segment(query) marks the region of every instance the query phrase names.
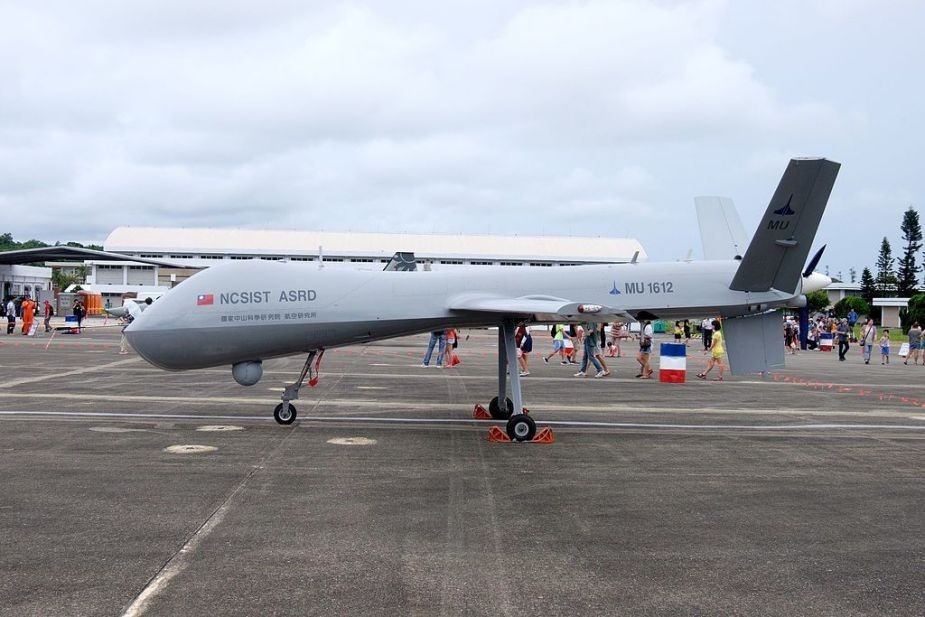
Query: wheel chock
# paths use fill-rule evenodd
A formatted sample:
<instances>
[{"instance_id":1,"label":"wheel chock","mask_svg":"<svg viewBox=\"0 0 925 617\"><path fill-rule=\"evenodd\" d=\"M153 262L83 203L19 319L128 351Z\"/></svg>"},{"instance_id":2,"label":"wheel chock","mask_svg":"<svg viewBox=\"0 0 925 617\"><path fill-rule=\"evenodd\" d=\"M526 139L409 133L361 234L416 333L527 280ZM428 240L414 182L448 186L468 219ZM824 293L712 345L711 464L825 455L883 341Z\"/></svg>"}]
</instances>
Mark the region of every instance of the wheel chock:
<instances>
[{"instance_id":1,"label":"wheel chock","mask_svg":"<svg viewBox=\"0 0 925 617\"><path fill-rule=\"evenodd\" d=\"M491 414L480 404L476 404L474 408L473 415L473 419L484 420L488 420L492 419Z\"/></svg>"},{"instance_id":2,"label":"wheel chock","mask_svg":"<svg viewBox=\"0 0 925 617\"><path fill-rule=\"evenodd\" d=\"M505 431L497 426L491 426L488 432L488 441L491 443L495 443L510 442L512 441Z\"/></svg>"},{"instance_id":3,"label":"wheel chock","mask_svg":"<svg viewBox=\"0 0 925 617\"><path fill-rule=\"evenodd\" d=\"M550 444L555 443L555 437L553 432L551 428L547 427L544 427L539 430L531 441L531 443Z\"/></svg>"}]
</instances>

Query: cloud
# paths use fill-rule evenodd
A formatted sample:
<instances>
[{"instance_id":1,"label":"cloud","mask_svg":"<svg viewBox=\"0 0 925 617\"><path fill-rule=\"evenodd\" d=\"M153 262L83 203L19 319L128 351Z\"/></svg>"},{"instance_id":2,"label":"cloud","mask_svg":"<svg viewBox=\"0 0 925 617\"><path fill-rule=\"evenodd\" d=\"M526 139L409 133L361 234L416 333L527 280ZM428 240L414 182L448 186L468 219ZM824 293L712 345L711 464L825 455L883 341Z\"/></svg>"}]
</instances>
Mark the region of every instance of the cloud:
<instances>
[{"instance_id":1,"label":"cloud","mask_svg":"<svg viewBox=\"0 0 925 617\"><path fill-rule=\"evenodd\" d=\"M404 0L388 4L282 0L259 3L153 1L115 3L94 0L6 6L0 24L0 76L6 88L0 100L0 206L40 213L28 223L14 222L16 235L41 236L44 228L62 237L101 237L120 224L414 229L536 233L553 217L596 217L604 221L588 233L636 232L664 218L664 207L691 207L678 196L717 191L683 184L698 175L690 161L707 149L741 168L743 159L796 149L787 142L818 143L851 135L859 119L843 106L790 93L786 98L749 60L723 44L729 5L716 1L647 2L642 0L438 3Z\"/></svg>"}]
</instances>

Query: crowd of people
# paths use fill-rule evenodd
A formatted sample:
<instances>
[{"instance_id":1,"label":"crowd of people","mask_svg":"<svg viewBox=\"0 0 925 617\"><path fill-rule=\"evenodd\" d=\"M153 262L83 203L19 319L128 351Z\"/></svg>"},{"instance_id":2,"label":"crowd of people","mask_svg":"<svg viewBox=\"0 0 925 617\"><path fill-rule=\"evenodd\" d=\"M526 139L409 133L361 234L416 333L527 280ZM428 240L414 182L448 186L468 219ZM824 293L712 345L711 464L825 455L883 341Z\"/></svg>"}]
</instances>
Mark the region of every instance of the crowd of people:
<instances>
[{"instance_id":1,"label":"crowd of people","mask_svg":"<svg viewBox=\"0 0 925 617\"><path fill-rule=\"evenodd\" d=\"M3 305L3 312L7 320L6 334L11 335L15 333L17 319L21 320L22 324L20 330L21 335L34 335L38 329L38 325L35 320L37 316L43 316L42 324L46 333L51 331L51 319L54 315L55 309L51 302L47 299L40 303L27 296L9 297ZM86 313L83 303L77 298L72 307L72 313L76 318L78 333Z\"/></svg>"},{"instance_id":2,"label":"crowd of people","mask_svg":"<svg viewBox=\"0 0 925 617\"><path fill-rule=\"evenodd\" d=\"M623 348L629 340L638 343L636 361L640 365L636 378L651 379L654 372L650 363L653 340L653 327L650 321L641 322L638 333L633 332L625 322L601 323L591 321L582 323L553 324L548 331L551 341L551 350L541 357L545 364L557 359L561 365L576 365L578 370L573 376L602 378L612 374L606 359L624 357ZM839 361L844 361L852 343L860 346L864 363L869 365L878 353L882 365L890 365L893 349L889 329L878 329L870 317L860 324L857 314L852 311L843 319L821 314L810 320L807 332L807 349L814 350L837 346ZM707 366L697 377L704 380L716 369L715 381L722 381L726 368L724 360L725 350L722 323L719 319L705 318L698 324L704 353L709 355ZM430 365L434 350L438 350L436 366L450 367L460 363L455 351L459 334L454 330L433 332L423 362L425 367ZM916 322L909 328L907 344L902 345L900 354L904 364L925 365L925 342L921 325ZM534 336L530 326L521 322L514 333L520 377L530 375L530 355L534 349ZM800 326L794 318L786 317L783 326L784 347L787 353L796 354L800 348ZM667 326L675 342L689 347L695 329L690 320L679 320Z\"/></svg>"},{"instance_id":3,"label":"crowd of people","mask_svg":"<svg viewBox=\"0 0 925 617\"><path fill-rule=\"evenodd\" d=\"M871 317L858 326L858 315L852 310L847 317L839 318L819 314L809 322L806 337L808 350L825 349L830 346L837 347L839 361L845 361L852 343L860 346L864 363L869 364L876 355L875 351L879 352L881 364L888 365L892 354L892 343L889 328L879 330ZM905 358L903 364L908 364L910 360L915 364L919 363L920 356L925 366L922 348L922 327L916 322L911 325L907 335L907 348L900 348L900 355ZM784 323L784 341L786 352L795 355L800 347L800 326L793 318L787 318Z\"/></svg>"},{"instance_id":4,"label":"crowd of people","mask_svg":"<svg viewBox=\"0 0 925 617\"><path fill-rule=\"evenodd\" d=\"M652 322L647 320L640 324L638 333L631 332L628 324L623 322L606 323L592 322L561 324L553 324L548 331L552 347L551 352L541 357L546 365L557 356L561 365L577 365L578 369L574 377L586 377L593 366L593 378L603 378L611 374L606 358L623 357L623 346L629 340L638 343L636 358L639 368L636 378L651 379L654 372L650 363L654 334ZM432 331L422 363L422 367L434 366L448 368L459 364L459 359L455 352L459 339L459 333L455 329ZM717 380L722 381L725 368L723 361L724 349L720 332L721 325L718 320L706 319L701 323L704 352L711 355L708 368L698 376L705 379L713 368L718 368ZM530 376L530 355L534 349L533 329L525 323L519 323L515 331L515 345L520 376ZM689 320L675 322L675 341L689 346L693 329Z\"/></svg>"}]
</instances>

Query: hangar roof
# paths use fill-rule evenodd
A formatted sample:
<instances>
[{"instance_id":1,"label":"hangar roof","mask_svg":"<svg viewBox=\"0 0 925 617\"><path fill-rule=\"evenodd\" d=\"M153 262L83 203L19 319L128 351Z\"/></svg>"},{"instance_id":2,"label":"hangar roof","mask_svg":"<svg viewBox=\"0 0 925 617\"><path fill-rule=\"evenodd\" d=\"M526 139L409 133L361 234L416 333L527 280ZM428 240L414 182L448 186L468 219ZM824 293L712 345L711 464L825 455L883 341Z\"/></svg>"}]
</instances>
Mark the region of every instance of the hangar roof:
<instances>
[{"instance_id":1,"label":"hangar roof","mask_svg":"<svg viewBox=\"0 0 925 617\"><path fill-rule=\"evenodd\" d=\"M134 253L250 254L255 255L317 255L319 245L326 256L349 255L390 258L396 251L414 252L417 258L448 257L473 257L526 259L530 258L565 261L629 261L638 250L640 261L647 255L636 239L618 238L561 236L518 236L385 233L186 228L119 227L110 233L104 243L105 250L112 252Z\"/></svg>"}]
</instances>

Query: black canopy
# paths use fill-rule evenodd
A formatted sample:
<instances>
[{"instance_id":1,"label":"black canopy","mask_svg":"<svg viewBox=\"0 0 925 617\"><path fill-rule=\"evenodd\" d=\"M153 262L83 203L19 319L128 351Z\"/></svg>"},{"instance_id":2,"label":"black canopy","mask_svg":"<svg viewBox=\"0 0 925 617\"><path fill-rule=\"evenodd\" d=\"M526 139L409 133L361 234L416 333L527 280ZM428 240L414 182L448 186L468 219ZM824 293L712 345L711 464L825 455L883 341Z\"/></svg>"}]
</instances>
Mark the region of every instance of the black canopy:
<instances>
[{"instance_id":1,"label":"black canopy","mask_svg":"<svg viewBox=\"0 0 925 617\"><path fill-rule=\"evenodd\" d=\"M172 268L197 268L193 266L165 261L128 256L120 254L90 249L65 246L50 246L37 248L16 250L0 252L0 264L24 264L49 261L82 261L90 259L114 261L127 261Z\"/></svg>"}]
</instances>

